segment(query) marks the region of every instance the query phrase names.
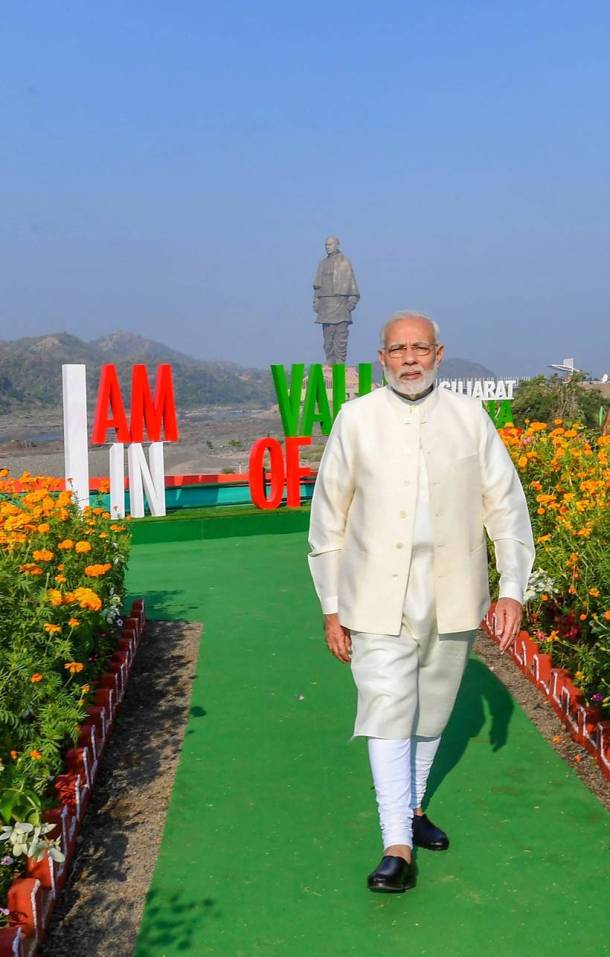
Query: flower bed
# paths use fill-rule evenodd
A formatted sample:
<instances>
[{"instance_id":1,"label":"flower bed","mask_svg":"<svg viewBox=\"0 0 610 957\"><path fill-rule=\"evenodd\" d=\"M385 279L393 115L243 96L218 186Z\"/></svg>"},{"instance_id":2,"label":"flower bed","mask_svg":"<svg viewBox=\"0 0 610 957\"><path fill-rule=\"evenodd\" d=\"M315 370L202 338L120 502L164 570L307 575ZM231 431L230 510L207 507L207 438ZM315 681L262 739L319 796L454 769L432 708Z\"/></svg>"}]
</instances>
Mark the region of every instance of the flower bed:
<instances>
[{"instance_id":1,"label":"flower bed","mask_svg":"<svg viewBox=\"0 0 610 957\"><path fill-rule=\"evenodd\" d=\"M79 822L89 799L101 750L114 719L115 708L123 694L143 618L143 607L136 608L125 629L120 617L123 600L123 581L130 536L125 522L112 522L102 507L79 511L68 492L55 492L52 479L21 475L18 490L4 469L0 473L0 592L3 610L0 619L0 831L0 899L7 898L0 912L1 924L11 925L16 910L28 915L23 926L32 940L39 939L46 911L63 879ZM0 935L18 940L19 934L5 926Z\"/></svg>"},{"instance_id":2,"label":"flower bed","mask_svg":"<svg viewBox=\"0 0 610 957\"><path fill-rule=\"evenodd\" d=\"M610 536L610 471L608 463L610 436L601 436L588 432L579 424L568 426L556 418L551 426L538 422L529 423L525 429L506 427L500 433L519 471L528 502L537 550L536 564L526 593L525 624L541 655L549 657L554 669L569 674L578 697L585 707L605 718L610 718L610 555L607 547ZM492 577L496 574L494 564L490 561Z\"/></svg>"}]
</instances>

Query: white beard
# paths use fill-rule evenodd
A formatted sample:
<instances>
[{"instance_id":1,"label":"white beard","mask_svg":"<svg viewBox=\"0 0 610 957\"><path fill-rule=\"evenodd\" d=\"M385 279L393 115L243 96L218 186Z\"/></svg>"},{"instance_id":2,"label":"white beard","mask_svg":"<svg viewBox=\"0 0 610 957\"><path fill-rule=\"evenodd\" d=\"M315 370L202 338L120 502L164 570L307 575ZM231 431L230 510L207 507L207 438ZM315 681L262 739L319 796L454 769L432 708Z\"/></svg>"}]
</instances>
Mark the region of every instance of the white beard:
<instances>
[{"instance_id":1,"label":"white beard","mask_svg":"<svg viewBox=\"0 0 610 957\"><path fill-rule=\"evenodd\" d=\"M387 368L384 370L386 379L389 385L397 392L410 398L415 398L426 391L436 383L438 371L438 362L433 369L426 371L419 367L411 368L411 371L422 371L422 377L420 380L413 382L400 378L400 374L395 373Z\"/></svg>"}]
</instances>

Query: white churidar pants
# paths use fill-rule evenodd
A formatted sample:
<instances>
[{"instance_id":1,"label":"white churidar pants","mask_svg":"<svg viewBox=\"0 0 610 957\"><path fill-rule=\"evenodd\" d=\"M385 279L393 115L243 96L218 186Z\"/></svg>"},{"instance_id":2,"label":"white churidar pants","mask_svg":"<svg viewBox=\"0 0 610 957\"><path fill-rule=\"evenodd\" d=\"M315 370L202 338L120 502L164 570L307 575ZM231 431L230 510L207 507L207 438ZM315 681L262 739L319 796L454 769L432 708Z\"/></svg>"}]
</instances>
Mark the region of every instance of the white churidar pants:
<instances>
[{"instance_id":1,"label":"white churidar pants","mask_svg":"<svg viewBox=\"0 0 610 957\"><path fill-rule=\"evenodd\" d=\"M425 792L429 773L440 742L440 736L433 738L414 737L405 739L368 738L369 757L376 793L384 849L394 845L406 845L412 848L412 819L414 809L421 806Z\"/></svg>"}]
</instances>

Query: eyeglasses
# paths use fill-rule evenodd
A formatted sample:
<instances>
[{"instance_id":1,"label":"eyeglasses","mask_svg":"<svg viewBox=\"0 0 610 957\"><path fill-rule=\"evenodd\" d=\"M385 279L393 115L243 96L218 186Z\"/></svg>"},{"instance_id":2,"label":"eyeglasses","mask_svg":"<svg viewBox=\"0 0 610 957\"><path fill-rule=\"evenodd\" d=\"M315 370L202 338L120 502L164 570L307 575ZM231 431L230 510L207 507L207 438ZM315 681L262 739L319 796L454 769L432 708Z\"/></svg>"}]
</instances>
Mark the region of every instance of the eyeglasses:
<instances>
[{"instance_id":1,"label":"eyeglasses","mask_svg":"<svg viewBox=\"0 0 610 957\"><path fill-rule=\"evenodd\" d=\"M394 358L403 357L410 348L416 355L422 357L428 356L431 352L437 348L438 343L423 343L419 342L411 344L395 344L384 350L388 355Z\"/></svg>"}]
</instances>

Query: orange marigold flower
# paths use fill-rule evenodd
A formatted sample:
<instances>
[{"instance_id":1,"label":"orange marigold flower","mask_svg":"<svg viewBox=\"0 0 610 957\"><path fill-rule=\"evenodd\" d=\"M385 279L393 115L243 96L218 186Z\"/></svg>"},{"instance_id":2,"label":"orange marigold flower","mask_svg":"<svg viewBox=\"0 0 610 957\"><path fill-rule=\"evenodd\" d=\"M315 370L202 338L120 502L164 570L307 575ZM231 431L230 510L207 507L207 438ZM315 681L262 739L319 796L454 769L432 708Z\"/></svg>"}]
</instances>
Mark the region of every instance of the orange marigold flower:
<instances>
[{"instance_id":1,"label":"orange marigold flower","mask_svg":"<svg viewBox=\"0 0 610 957\"><path fill-rule=\"evenodd\" d=\"M548 636L546 640L551 642L557 639L558 638L558 634L556 630L552 630Z\"/></svg>"},{"instance_id":2,"label":"orange marigold flower","mask_svg":"<svg viewBox=\"0 0 610 957\"><path fill-rule=\"evenodd\" d=\"M64 668L72 674L79 673L84 670L84 664L80 662L75 661L71 661L64 664Z\"/></svg>"},{"instance_id":3,"label":"orange marigold flower","mask_svg":"<svg viewBox=\"0 0 610 957\"><path fill-rule=\"evenodd\" d=\"M563 424L563 419L561 418L556 418L553 420L553 424L557 426L559 426Z\"/></svg>"},{"instance_id":4,"label":"orange marigold flower","mask_svg":"<svg viewBox=\"0 0 610 957\"><path fill-rule=\"evenodd\" d=\"M35 673L31 676L30 681L33 683L37 683L43 680L43 675L40 673Z\"/></svg>"},{"instance_id":5,"label":"orange marigold flower","mask_svg":"<svg viewBox=\"0 0 610 957\"><path fill-rule=\"evenodd\" d=\"M63 597L61 592L57 589L52 588L47 590L47 597L50 604L54 607L60 607L63 603Z\"/></svg>"},{"instance_id":6,"label":"orange marigold flower","mask_svg":"<svg viewBox=\"0 0 610 957\"><path fill-rule=\"evenodd\" d=\"M606 620L610 620L610 610L606 610L603 614L603 618Z\"/></svg>"},{"instance_id":7,"label":"orange marigold flower","mask_svg":"<svg viewBox=\"0 0 610 957\"><path fill-rule=\"evenodd\" d=\"M54 556L54 553L48 549L39 549L33 551L33 558L38 562L48 562L52 560Z\"/></svg>"},{"instance_id":8,"label":"orange marigold flower","mask_svg":"<svg viewBox=\"0 0 610 957\"><path fill-rule=\"evenodd\" d=\"M552 536L550 535L552 534L548 533L547 534L539 536L536 540L537 544L542 544L550 540Z\"/></svg>"},{"instance_id":9,"label":"orange marigold flower","mask_svg":"<svg viewBox=\"0 0 610 957\"><path fill-rule=\"evenodd\" d=\"M42 753L38 750L33 748L30 752L30 757L34 760L40 760L42 757Z\"/></svg>"},{"instance_id":10,"label":"orange marigold flower","mask_svg":"<svg viewBox=\"0 0 610 957\"><path fill-rule=\"evenodd\" d=\"M43 630L49 634L53 634L61 632L61 626L53 623L47 623L43 625Z\"/></svg>"},{"instance_id":11,"label":"orange marigold flower","mask_svg":"<svg viewBox=\"0 0 610 957\"><path fill-rule=\"evenodd\" d=\"M4 478L5 477L9 474L9 470L7 468L4 468L0 469L0 478Z\"/></svg>"},{"instance_id":12,"label":"orange marigold flower","mask_svg":"<svg viewBox=\"0 0 610 957\"><path fill-rule=\"evenodd\" d=\"M544 602L549 600L549 595L546 593L542 593L540 596L540 600Z\"/></svg>"},{"instance_id":13,"label":"orange marigold flower","mask_svg":"<svg viewBox=\"0 0 610 957\"><path fill-rule=\"evenodd\" d=\"M105 574L112 567L112 563L106 563L102 564L95 564L87 566L84 570L85 575L88 577L99 577Z\"/></svg>"},{"instance_id":14,"label":"orange marigold flower","mask_svg":"<svg viewBox=\"0 0 610 957\"><path fill-rule=\"evenodd\" d=\"M73 548L74 544L73 540L68 538L61 541L58 545L58 549L63 550L69 550Z\"/></svg>"},{"instance_id":15,"label":"orange marigold flower","mask_svg":"<svg viewBox=\"0 0 610 957\"><path fill-rule=\"evenodd\" d=\"M10 753L12 760L17 760L18 754L19 753L15 750L11 750Z\"/></svg>"},{"instance_id":16,"label":"orange marigold flower","mask_svg":"<svg viewBox=\"0 0 610 957\"><path fill-rule=\"evenodd\" d=\"M529 424L528 429L531 432L541 432L547 430L547 424L542 422L536 422L536 421Z\"/></svg>"},{"instance_id":17,"label":"orange marigold flower","mask_svg":"<svg viewBox=\"0 0 610 957\"><path fill-rule=\"evenodd\" d=\"M521 455L518 459L517 461L517 465L521 468L525 468L526 467L528 463L528 459L525 455Z\"/></svg>"},{"instance_id":18,"label":"orange marigold flower","mask_svg":"<svg viewBox=\"0 0 610 957\"><path fill-rule=\"evenodd\" d=\"M43 534L48 533L50 530L50 525L47 523L41 523L36 529L38 533Z\"/></svg>"},{"instance_id":19,"label":"orange marigold flower","mask_svg":"<svg viewBox=\"0 0 610 957\"><path fill-rule=\"evenodd\" d=\"M20 571L30 575L36 576L42 574L42 570L39 566L34 563L26 563L20 566Z\"/></svg>"},{"instance_id":20,"label":"orange marigold flower","mask_svg":"<svg viewBox=\"0 0 610 957\"><path fill-rule=\"evenodd\" d=\"M62 574L59 574L55 576L54 580L58 583L65 583L67 579L66 580L66 576Z\"/></svg>"},{"instance_id":21,"label":"orange marigold flower","mask_svg":"<svg viewBox=\"0 0 610 957\"><path fill-rule=\"evenodd\" d=\"M570 585L568 589L568 593L571 594L576 594L576 588L572 585Z\"/></svg>"},{"instance_id":22,"label":"orange marigold flower","mask_svg":"<svg viewBox=\"0 0 610 957\"><path fill-rule=\"evenodd\" d=\"M558 735L554 735L552 739L553 743L560 743L562 739L561 736L562 735L556 734Z\"/></svg>"},{"instance_id":23,"label":"orange marigold flower","mask_svg":"<svg viewBox=\"0 0 610 957\"><path fill-rule=\"evenodd\" d=\"M540 507L537 510L537 514L539 515L543 515L547 512L546 511L544 508Z\"/></svg>"},{"instance_id":24,"label":"orange marigold flower","mask_svg":"<svg viewBox=\"0 0 610 957\"><path fill-rule=\"evenodd\" d=\"M80 554L91 552L92 548L91 544L87 541L81 540L76 543L75 551Z\"/></svg>"},{"instance_id":25,"label":"orange marigold flower","mask_svg":"<svg viewBox=\"0 0 610 957\"><path fill-rule=\"evenodd\" d=\"M80 625L80 621L76 618L72 617L68 619L68 625L71 627L77 627Z\"/></svg>"},{"instance_id":26,"label":"orange marigold flower","mask_svg":"<svg viewBox=\"0 0 610 957\"><path fill-rule=\"evenodd\" d=\"M598 588L594 587L593 587L589 589L589 594L594 597L599 597L600 593Z\"/></svg>"},{"instance_id":27,"label":"orange marigold flower","mask_svg":"<svg viewBox=\"0 0 610 957\"><path fill-rule=\"evenodd\" d=\"M582 681L584 677L584 673L580 670L579 670L575 672L575 679L579 681Z\"/></svg>"}]
</instances>

